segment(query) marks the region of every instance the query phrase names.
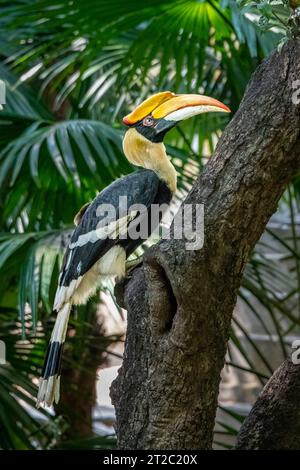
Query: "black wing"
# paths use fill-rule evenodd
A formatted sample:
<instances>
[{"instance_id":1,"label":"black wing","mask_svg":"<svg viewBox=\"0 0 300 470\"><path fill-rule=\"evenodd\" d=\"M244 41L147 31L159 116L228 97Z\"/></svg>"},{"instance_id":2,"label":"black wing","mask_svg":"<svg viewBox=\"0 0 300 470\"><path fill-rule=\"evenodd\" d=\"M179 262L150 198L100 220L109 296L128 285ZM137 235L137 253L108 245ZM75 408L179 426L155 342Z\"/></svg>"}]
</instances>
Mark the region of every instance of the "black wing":
<instances>
[{"instance_id":1,"label":"black wing","mask_svg":"<svg viewBox=\"0 0 300 470\"><path fill-rule=\"evenodd\" d=\"M113 246L118 242L118 238L111 238L107 236L99 239L99 231L96 233L97 228L107 225L107 212L103 213L99 212L99 208L107 204L112 205L116 212L116 221L125 215L124 210L125 196L127 199L127 207L137 204L142 204L148 208L156 201L158 193L161 183L157 175L151 170L143 170L131 174L115 181L101 192L87 208L83 214L79 223L72 235L69 246L65 254L64 261L59 284L61 286L68 286L72 280L76 279L84 274Z\"/></svg>"}]
</instances>

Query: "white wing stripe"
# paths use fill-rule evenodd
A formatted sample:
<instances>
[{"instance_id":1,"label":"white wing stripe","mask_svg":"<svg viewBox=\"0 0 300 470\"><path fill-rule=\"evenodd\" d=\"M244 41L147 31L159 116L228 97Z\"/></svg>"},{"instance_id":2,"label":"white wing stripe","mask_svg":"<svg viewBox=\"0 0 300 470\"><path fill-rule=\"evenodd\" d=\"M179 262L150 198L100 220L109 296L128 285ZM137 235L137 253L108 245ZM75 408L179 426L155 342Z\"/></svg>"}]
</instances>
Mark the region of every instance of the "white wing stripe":
<instances>
[{"instance_id":1,"label":"white wing stripe","mask_svg":"<svg viewBox=\"0 0 300 470\"><path fill-rule=\"evenodd\" d=\"M121 218L116 221L114 221L103 227L100 227L87 233L83 234L78 237L77 241L69 245L69 249L71 250L77 247L81 247L88 243L96 243L98 240L107 238L109 235L113 239L117 239L118 235L126 233L126 231L128 224L136 215L138 211L132 211L131 213Z\"/></svg>"}]
</instances>

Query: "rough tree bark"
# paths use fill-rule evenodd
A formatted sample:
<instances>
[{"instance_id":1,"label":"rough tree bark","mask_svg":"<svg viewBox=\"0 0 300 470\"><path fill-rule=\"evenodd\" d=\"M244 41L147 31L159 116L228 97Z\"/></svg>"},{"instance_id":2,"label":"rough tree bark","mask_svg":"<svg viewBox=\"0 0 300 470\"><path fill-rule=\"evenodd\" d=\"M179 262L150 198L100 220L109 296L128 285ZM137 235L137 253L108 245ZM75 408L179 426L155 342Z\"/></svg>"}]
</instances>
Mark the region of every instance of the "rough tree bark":
<instances>
[{"instance_id":1,"label":"rough tree bark","mask_svg":"<svg viewBox=\"0 0 300 470\"><path fill-rule=\"evenodd\" d=\"M278 368L266 385L242 427L238 436L236 448L242 450L299 450L300 446L300 369L300 365L293 364L292 359L286 359L282 365Z\"/></svg>"},{"instance_id":2,"label":"rough tree bark","mask_svg":"<svg viewBox=\"0 0 300 470\"><path fill-rule=\"evenodd\" d=\"M300 42L291 40L280 53L276 52L258 68L252 79L239 109L220 139L215 153L196 182L185 202L191 204L203 203L205 207L205 240L203 249L189 252L185 247L186 240L164 240L146 252L142 268L137 269L125 289L124 301L128 312L128 326L124 362L111 389L111 395L116 409L117 421L116 429L119 447L129 449L211 449L220 377L227 345L232 314L245 265L254 246L260 237L270 216L276 211L278 201L289 181L300 170L300 105L292 102L293 82L300 78Z\"/></svg>"}]
</instances>

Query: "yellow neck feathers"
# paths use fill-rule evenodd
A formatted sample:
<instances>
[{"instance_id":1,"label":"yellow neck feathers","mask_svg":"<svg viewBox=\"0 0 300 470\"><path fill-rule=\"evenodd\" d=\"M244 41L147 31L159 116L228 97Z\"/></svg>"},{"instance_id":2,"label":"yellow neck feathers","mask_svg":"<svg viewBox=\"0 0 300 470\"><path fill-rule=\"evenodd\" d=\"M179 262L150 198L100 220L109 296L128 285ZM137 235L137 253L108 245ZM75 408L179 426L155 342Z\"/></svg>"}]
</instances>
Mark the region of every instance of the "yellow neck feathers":
<instances>
[{"instance_id":1,"label":"yellow neck feathers","mask_svg":"<svg viewBox=\"0 0 300 470\"><path fill-rule=\"evenodd\" d=\"M130 128L126 133L123 140L123 149L126 157L131 163L144 168L153 170L158 176L161 179L167 184L173 194L176 190L177 177L175 169L171 163L166 153L165 147L163 143L153 143L140 134L136 129Z\"/></svg>"}]
</instances>

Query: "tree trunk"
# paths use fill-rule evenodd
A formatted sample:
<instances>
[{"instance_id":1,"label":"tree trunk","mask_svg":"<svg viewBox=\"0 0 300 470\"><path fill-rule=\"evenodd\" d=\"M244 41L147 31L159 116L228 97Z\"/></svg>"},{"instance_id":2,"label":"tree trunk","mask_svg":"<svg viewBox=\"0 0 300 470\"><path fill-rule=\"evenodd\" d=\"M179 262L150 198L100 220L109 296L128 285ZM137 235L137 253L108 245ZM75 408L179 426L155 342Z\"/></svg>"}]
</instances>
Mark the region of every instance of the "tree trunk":
<instances>
[{"instance_id":1,"label":"tree trunk","mask_svg":"<svg viewBox=\"0 0 300 470\"><path fill-rule=\"evenodd\" d=\"M260 237L270 217L276 210L279 199L290 180L296 175L300 167L300 104L293 103L294 83L300 76L300 41L291 41L279 53L275 53L259 67L253 77L238 111L221 137L214 155L210 160L185 201L189 204L205 204L205 240L202 250L190 251L186 249L186 240L163 240L145 253L143 266L135 271L125 290L124 299L128 314L128 326L124 360L118 376L111 387L111 394L116 410L117 422L116 429L119 447L125 449L211 449L220 377L227 345L232 314L245 265L253 248Z\"/></svg>"},{"instance_id":2,"label":"tree trunk","mask_svg":"<svg viewBox=\"0 0 300 470\"><path fill-rule=\"evenodd\" d=\"M293 364L290 359L286 359L273 375L266 385L242 427L239 433L236 446L236 449L247 450L299 450L300 444L300 365Z\"/></svg>"}]
</instances>

